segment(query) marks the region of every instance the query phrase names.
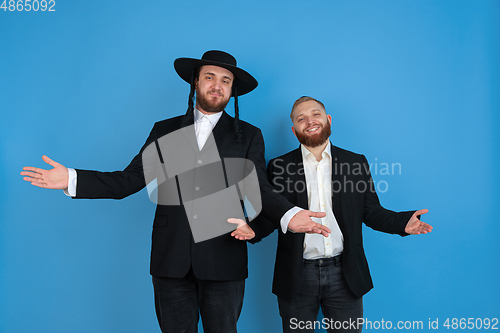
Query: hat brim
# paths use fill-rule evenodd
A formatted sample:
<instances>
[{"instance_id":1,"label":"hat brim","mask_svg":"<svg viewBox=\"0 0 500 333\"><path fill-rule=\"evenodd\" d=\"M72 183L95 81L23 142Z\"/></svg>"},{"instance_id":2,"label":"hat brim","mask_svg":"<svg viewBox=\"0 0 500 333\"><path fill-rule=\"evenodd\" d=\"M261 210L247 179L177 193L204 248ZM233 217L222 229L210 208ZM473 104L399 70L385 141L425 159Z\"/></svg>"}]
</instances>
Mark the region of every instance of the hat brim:
<instances>
[{"instance_id":1,"label":"hat brim","mask_svg":"<svg viewBox=\"0 0 500 333\"><path fill-rule=\"evenodd\" d=\"M228 64L212 61L189 58L179 58L174 61L174 67L178 75L185 81L190 84L191 82L191 77L193 70L205 65L211 65L221 67L226 69L232 72L235 77L235 82L237 85L237 96L240 96L246 94L255 89L258 85L257 80L251 75L247 72L237 67Z\"/></svg>"}]
</instances>

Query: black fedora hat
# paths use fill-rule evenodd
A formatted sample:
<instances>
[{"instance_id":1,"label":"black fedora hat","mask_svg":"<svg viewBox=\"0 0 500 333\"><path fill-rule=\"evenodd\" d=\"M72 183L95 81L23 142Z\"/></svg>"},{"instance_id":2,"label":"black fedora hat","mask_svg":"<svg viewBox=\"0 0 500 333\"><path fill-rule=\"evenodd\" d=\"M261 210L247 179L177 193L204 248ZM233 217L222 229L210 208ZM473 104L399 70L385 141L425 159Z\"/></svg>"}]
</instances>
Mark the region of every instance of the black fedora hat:
<instances>
[{"instance_id":1,"label":"black fedora hat","mask_svg":"<svg viewBox=\"0 0 500 333\"><path fill-rule=\"evenodd\" d=\"M240 96L245 94L251 91L257 87L258 83L254 77L247 72L237 67L236 60L233 56L223 51L212 50L204 53L201 59L185 58L179 58L174 61L174 67L179 76L188 83L191 83L191 76L194 70L204 65L212 65L224 68L232 72L235 77L235 83L237 86L237 95Z\"/></svg>"}]
</instances>

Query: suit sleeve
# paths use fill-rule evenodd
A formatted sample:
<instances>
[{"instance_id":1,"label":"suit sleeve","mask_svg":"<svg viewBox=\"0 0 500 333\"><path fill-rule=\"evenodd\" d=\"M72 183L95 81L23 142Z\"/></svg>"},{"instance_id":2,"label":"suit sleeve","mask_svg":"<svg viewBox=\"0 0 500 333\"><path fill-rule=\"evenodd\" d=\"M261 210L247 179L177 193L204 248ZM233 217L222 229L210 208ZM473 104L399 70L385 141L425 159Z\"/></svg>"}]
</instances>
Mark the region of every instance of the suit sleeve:
<instances>
[{"instance_id":1,"label":"suit sleeve","mask_svg":"<svg viewBox=\"0 0 500 333\"><path fill-rule=\"evenodd\" d=\"M254 244L260 241L264 238L273 233L277 226L269 220L261 213L256 219L249 224L252 229L253 229L255 233L255 237L251 240L249 242ZM272 175L273 175L272 168L272 161L270 161L268 165L267 172L268 179L271 184L273 184L273 180Z\"/></svg>"},{"instance_id":2,"label":"suit sleeve","mask_svg":"<svg viewBox=\"0 0 500 333\"><path fill-rule=\"evenodd\" d=\"M113 199L121 199L126 197L139 191L147 185L144 177L142 157L142 153L146 147L156 139L156 123L146 141L138 154L134 157L130 163L123 171L105 172L76 169L78 178L75 198L94 199L100 199L104 198Z\"/></svg>"},{"instance_id":3,"label":"suit sleeve","mask_svg":"<svg viewBox=\"0 0 500 333\"><path fill-rule=\"evenodd\" d=\"M276 192L272 185L270 184L266 175L266 168L264 154L264 142L260 130L257 130L254 135L250 143L248 157L255 165L256 170L259 182L262 204L262 208L261 215L262 215L274 223L276 227L279 227L279 222L282 216L290 209L294 206L280 194Z\"/></svg>"},{"instance_id":4,"label":"suit sleeve","mask_svg":"<svg viewBox=\"0 0 500 333\"><path fill-rule=\"evenodd\" d=\"M365 156L362 156L363 170L366 170L365 181L368 186L365 192L363 218L363 220L366 225L375 230L393 234L398 234L402 236L407 236L408 234L404 231L407 223L411 216L413 215L414 211L400 212L396 212L386 209L381 206L369 169L369 165Z\"/></svg>"}]
</instances>

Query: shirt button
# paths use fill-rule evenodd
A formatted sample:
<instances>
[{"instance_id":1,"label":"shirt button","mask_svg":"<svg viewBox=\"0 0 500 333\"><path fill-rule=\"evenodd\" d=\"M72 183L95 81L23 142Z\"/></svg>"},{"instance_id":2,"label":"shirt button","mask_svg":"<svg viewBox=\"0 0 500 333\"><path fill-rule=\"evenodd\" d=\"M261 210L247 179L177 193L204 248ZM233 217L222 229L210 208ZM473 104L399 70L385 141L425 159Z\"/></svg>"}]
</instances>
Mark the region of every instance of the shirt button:
<instances>
[{"instance_id":1,"label":"shirt button","mask_svg":"<svg viewBox=\"0 0 500 333\"><path fill-rule=\"evenodd\" d=\"M196 215L194 215L193 218L196 219L199 217Z\"/></svg>"},{"instance_id":2,"label":"shirt button","mask_svg":"<svg viewBox=\"0 0 500 333\"><path fill-rule=\"evenodd\" d=\"M195 187L195 190L198 191L201 189L199 187Z\"/></svg>"},{"instance_id":3,"label":"shirt button","mask_svg":"<svg viewBox=\"0 0 500 333\"><path fill-rule=\"evenodd\" d=\"M198 160L198 164L202 164L202 160Z\"/></svg>"}]
</instances>

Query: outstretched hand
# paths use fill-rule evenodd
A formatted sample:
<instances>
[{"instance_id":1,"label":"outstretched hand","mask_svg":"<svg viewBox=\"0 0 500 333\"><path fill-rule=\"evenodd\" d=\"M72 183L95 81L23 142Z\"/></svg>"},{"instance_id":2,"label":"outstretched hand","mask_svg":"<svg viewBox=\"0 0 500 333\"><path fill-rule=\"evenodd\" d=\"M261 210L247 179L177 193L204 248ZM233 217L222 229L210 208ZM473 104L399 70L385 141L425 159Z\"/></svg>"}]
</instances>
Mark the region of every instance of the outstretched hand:
<instances>
[{"instance_id":1,"label":"outstretched hand","mask_svg":"<svg viewBox=\"0 0 500 333\"><path fill-rule=\"evenodd\" d=\"M45 162L52 166L53 168L49 170L33 167L23 167L23 170L27 170L20 173L21 175L26 176L22 179L29 182L33 185L44 188L53 189L66 189L68 186L68 169L64 166L52 160L44 154L42 158Z\"/></svg>"},{"instance_id":2,"label":"outstretched hand","mask_svg":"<svg viewBox=\"0 0 500 333\"><path fill-rule=\"evenodd\" d=\"M232 232L231 236L239 240L249 240L255 237L255 233L251 227L244 221L240 219L232 218L231 218L226 221L230 223L236 224L238 225L237 229Z\"/></svg>"},{"instance_id":3,"label":"outstretched hand","mask_svg":"<svg viewBox=\"0 0 500 333\"><path fill-rule=\"evenodd\" d=\"M425 234L432 231L433 227L430 225L426 223L419 220L418 216L428 213L428 209L424 209L420 210L417 210L412 216L408 222L405 228L405 232L412 235Z\"/></svg>"},{"instance_id":4,"label":"outstretched hand","mask_svg":"<svg viewBox=\"0 0 500 333\"><path fill-rule=\"evenodd\" d=\"M326 216L326 213L322 212L315 212L307 210L301 210L291 219L289 223L288 228L294 232L301 233L305 233L312 234L316 233L321 234L327 238L331 230L325 226L319 223L312 221L311 217L322 218Z\"/></svg>"}]
</instances>

